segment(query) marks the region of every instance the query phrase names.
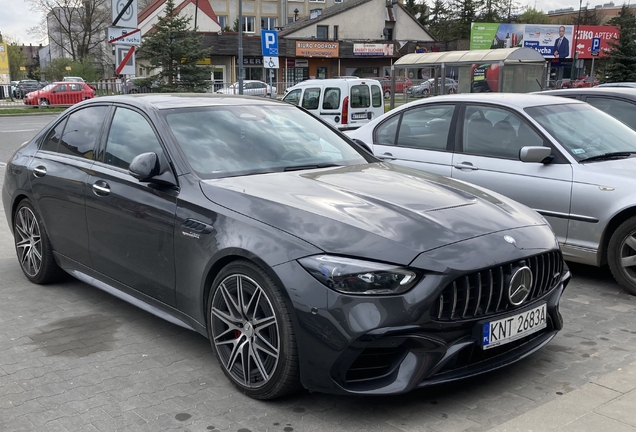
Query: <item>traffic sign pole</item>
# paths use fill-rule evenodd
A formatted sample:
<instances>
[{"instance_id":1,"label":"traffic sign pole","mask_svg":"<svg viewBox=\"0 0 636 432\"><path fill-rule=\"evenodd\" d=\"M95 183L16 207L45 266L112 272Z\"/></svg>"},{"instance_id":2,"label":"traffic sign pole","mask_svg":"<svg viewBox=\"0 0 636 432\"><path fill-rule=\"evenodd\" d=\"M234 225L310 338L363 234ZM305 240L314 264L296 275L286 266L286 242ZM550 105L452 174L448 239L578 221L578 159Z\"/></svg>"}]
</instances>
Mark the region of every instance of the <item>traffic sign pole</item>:
<instances>
[{"instance_id":1,"label":"traffic sign pole","mask_svg":"<svg viewBox=\"0 0 636 432\"><path fill-rule=\"evenodd\" d=\"M278 35L276 30L261 30L261 43L262 47L263 63L267 70L268 70L270 87L270 98L273 98L273 85L272 81L273 69L278 69Z\"/></svg>"}]
</instances>

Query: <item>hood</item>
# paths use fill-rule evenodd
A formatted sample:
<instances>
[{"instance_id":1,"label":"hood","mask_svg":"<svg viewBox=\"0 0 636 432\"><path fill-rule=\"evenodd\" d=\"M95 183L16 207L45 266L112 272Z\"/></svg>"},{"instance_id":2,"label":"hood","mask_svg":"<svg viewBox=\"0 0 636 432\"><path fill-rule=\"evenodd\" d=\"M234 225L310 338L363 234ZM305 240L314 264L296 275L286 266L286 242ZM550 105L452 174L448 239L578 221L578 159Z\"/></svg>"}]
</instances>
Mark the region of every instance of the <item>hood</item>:
<instances>
[{"instance_id":1,"label":"hood","mask_svg":"<svg viewBox=\"0 0 636 432\"><path fill-rule=\"evenodd\" d=\"M574 182L600 184L615 187L620 186L630 179L636 180L636 155L631 155L633 156L623 159L605 160L601 161L582 163L574 165Z\"/></svg>"},{"instance_id":2,"label":"hood","mask_svg":"<svg viewBox=\"0 0 636 432\"><path fill-rule=\"evenodd\" d=\"M406 265L422 252L468 239L503 230L532 225L544 225L545 221L533 211L501 196L463 182L408 168L382 163L364 165L257 175L201 181L202 191L211 201L300 238L329 253L386 261Z\"/></svg>"}]
</instances>

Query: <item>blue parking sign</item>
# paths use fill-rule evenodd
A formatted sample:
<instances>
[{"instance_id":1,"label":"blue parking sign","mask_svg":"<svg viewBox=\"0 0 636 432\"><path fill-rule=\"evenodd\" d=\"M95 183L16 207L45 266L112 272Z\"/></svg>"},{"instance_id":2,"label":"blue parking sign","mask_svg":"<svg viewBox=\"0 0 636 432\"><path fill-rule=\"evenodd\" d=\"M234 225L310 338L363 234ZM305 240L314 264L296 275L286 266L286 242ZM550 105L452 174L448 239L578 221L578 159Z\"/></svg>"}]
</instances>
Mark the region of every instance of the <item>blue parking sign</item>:
<instances>
[{"instance_id":1,"label":"blue parking sign","mask_svg":"<svg viewBox=\"0 0 636 432\"><path fill-rule=\"evenodd\" d=\"M592 55L598 55L600 52L601 39L597 37L592 39L591 52Z\"/></svg>"},{"instance_id":2,"label":"blue parking sign","mask_svg":"<svg viewBox=\"0 0 636 432\"><path fill-rule=\"evenodd\" d=\"M278 57L278 36L276 30L261 30L262 51L262 55L269 57Z\"/></svg>"}]
</instances>

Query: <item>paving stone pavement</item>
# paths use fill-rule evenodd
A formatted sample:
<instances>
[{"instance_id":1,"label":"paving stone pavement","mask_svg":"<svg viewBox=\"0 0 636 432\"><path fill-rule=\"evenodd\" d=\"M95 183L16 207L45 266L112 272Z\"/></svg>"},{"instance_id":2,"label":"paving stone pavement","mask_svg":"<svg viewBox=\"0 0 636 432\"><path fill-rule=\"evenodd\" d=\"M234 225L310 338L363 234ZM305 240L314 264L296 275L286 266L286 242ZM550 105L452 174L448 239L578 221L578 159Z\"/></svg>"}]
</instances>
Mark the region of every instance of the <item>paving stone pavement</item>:
<instances>
[{"instance_id":1,"label":"paving stone pavement","mask_svg":"<svg viewBox=\"0 0 636 432\"><path fill-rule=\"evenodd\" d=\"M561 303L566 327L546 348L516 364L485 376L392 397L346 397L303 392L272 402L253 401L235 390L224 377L205 337L168 323L99 290L71 278L52 286L31 285L22 275L14 254L13 240L3 213L0 217L0 431L211 431L254 432L258 431L477 432L492 430L536 430L534 416L542 417L542 410L561 406L568 397L584 401L591 397L617 396L582 413L586 426L603 425L599 430L636 431L636 392L629 391L636 386L634 375L622 384L603 386L603 380L630 367L636 360L636 298L628 295L614 283L608 271L572 265L575 276ZM578 427L576 415L567 430ZM5 170L0 166L0 186Z\"/></svg>"}]
</instances>

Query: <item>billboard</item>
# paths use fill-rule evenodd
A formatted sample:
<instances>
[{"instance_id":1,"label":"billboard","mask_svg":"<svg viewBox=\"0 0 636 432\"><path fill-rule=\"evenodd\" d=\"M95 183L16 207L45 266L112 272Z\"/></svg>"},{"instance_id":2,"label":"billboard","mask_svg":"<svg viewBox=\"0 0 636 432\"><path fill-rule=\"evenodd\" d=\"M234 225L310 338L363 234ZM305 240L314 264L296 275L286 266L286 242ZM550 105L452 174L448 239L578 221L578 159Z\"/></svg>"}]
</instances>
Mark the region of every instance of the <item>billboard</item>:
<instances>
[{"instance_id":1,"label":"billboard","mask_svg":"<svg viewBox=\"0 0 636 432\"><path fill-rule=\"evenodd\" d=\"M10 73L9 64L8 47L6 43L0 43L0 84L5 85L10 84Z\"/></svg>"},{"instance_id":2,"label":"billboard","mask_svg":"<svg viewBox=\"0 0 636 432\"><path fill-rule=\"evenodd\" d=\"M607 55L609 48L608 41L618 36L617 29L611 26L578 26L578 31L575 31L577 26L573 25L547 24L519 24L497 23L471 23L470 49L483 49L525 47L534 49L541 53L545 58L556 59L565 59L572 58L576 48L579 58L583 59L592 57L590 52L591 42L594 37L601 37L601 56Z\"/></svg>"}]
</instances>

